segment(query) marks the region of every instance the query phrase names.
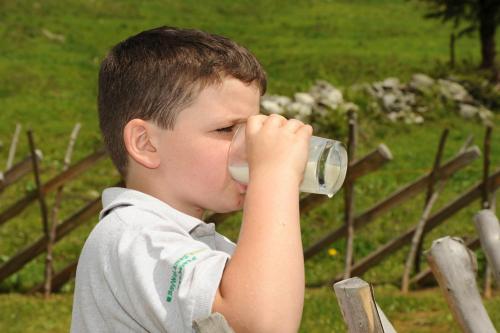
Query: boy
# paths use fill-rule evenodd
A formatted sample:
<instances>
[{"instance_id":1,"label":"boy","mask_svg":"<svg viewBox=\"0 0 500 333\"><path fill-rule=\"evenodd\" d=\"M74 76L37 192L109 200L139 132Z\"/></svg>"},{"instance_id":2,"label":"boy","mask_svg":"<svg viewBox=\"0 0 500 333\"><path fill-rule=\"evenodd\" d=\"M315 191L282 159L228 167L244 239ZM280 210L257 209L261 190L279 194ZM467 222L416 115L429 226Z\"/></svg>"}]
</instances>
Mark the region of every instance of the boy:
<instances>
[{"instance_id":1,"label":"boy","mask_svg":"<svg viewBox=\"0 0 500 333\"><path fill-rule=\"evenodd\" d=\"M299 219L299 187L305 166L312 128L296 120L287 120L279 115L259 116L259 100L266 88L266 76L259 63L249 51L228 39L200 31L161 27L133 36L115 46L104 60L100 68L98 102L100 126L110 156L126 182L126 188L111 188L104 191L100 220L86 241L78 263L71 332L193 332L192 320L205 318L215 311L221 313L236 332L297 332L302 314L304 290L304 268ZM246 142L250 175L248 187L233 181L227 169L227 154L235 126L246 122ZM215 232L213 224L201 221L204 211L229 212L243 208L243 220L237 245Z\"/></svg>"}]
</instances>

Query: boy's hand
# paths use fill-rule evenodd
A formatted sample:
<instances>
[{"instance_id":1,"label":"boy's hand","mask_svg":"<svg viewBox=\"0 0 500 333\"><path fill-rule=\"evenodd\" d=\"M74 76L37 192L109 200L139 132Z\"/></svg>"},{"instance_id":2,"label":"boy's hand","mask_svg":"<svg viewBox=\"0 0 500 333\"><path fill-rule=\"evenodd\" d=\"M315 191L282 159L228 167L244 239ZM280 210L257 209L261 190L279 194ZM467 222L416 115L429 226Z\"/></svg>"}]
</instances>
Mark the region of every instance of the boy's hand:
<instances>
[{"instance_id":1,"label":"boy's hand","mask_svg":"<svg viewBox=\"0 0 500 333\"><path fill-rule=\"evenodd\" d=\"M261 115L252 116L248 118L246 128L246 144L247 156L251 181L253 177L259 177L263 175L271 178L280 177L284 177L292 182L296 182L298 187L302 181L308 154L309 141L312 134L312 126L303 124L300 120L292 119L288 120L281 116L273 114L269 116Z\"/></svg>"}]
</instances>

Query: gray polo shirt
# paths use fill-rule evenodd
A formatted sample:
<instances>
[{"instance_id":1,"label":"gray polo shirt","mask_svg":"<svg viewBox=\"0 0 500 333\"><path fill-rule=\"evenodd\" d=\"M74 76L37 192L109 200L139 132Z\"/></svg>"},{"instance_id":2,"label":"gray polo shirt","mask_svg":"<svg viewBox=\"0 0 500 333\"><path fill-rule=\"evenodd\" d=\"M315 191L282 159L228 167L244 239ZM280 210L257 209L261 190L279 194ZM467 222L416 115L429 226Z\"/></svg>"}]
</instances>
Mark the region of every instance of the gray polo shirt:
<instances>
[{"instance_id":1,"label":"gray polo shirt","mask_svg":"<svg viewBox=\"0 0 500 333\"><path fill-rule=\"evenodd\" d=\"M138 191L122 188L108 188L103 193L103 209L100 214L99 221L84 244L77 267L71 328L71 332L171 332L194 332L191 321L209 316L225 265L235 249L235 244L215 231L214 224L205 222L176 210L160 200Z\"/></svg>"}]
</instances>

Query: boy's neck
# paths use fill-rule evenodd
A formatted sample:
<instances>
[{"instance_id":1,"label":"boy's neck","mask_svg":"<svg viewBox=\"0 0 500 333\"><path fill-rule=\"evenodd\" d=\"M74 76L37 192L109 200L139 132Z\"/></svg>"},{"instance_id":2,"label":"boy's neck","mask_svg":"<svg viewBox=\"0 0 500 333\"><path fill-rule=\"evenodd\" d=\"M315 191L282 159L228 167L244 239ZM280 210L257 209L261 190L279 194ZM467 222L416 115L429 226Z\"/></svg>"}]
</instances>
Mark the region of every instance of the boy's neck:
<instances>
[{"instance_id":1,"label":"boy's neck","mask_svg":"<svg viewBox=\"0 0 500 333\"><path fill-rule=\"evenodd\" d=\"M143 179L136 180L134 176L126 179L126 188L136 190L154 197L162 201L167 204L171 207L181 212L199 219L202 219L204 212L203 208L191 206L177 200L173 197L167 193L158 188L157 189L158 184L151 184Z\"/></svg>"}]
</instances>

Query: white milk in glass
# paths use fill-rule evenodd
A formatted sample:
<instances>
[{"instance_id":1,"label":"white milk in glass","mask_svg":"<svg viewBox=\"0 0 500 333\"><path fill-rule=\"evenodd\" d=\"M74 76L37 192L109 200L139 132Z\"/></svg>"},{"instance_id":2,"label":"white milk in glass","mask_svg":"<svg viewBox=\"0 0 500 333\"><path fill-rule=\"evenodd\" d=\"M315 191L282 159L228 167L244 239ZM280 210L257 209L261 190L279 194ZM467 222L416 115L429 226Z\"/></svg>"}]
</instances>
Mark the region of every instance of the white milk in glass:
<instances>
[{"instance_id":1,"label":"white milk in glass","mask_svg":"<svg viewBox=\"0 0 500 333\"><path fill-rule=\"evenodd\" d=\"M305 168L304 177L300 187L300 191L311 193L324 194L332 197L340 188L345 178L347 167L347 154L340 142L328 139L312 136L309 149L308 161ZM242 163L237 165L229 165L229 170L233 178L241 183L247 184L249 180L249 169L247 163Z\"/></svg>"}]
</instances>

